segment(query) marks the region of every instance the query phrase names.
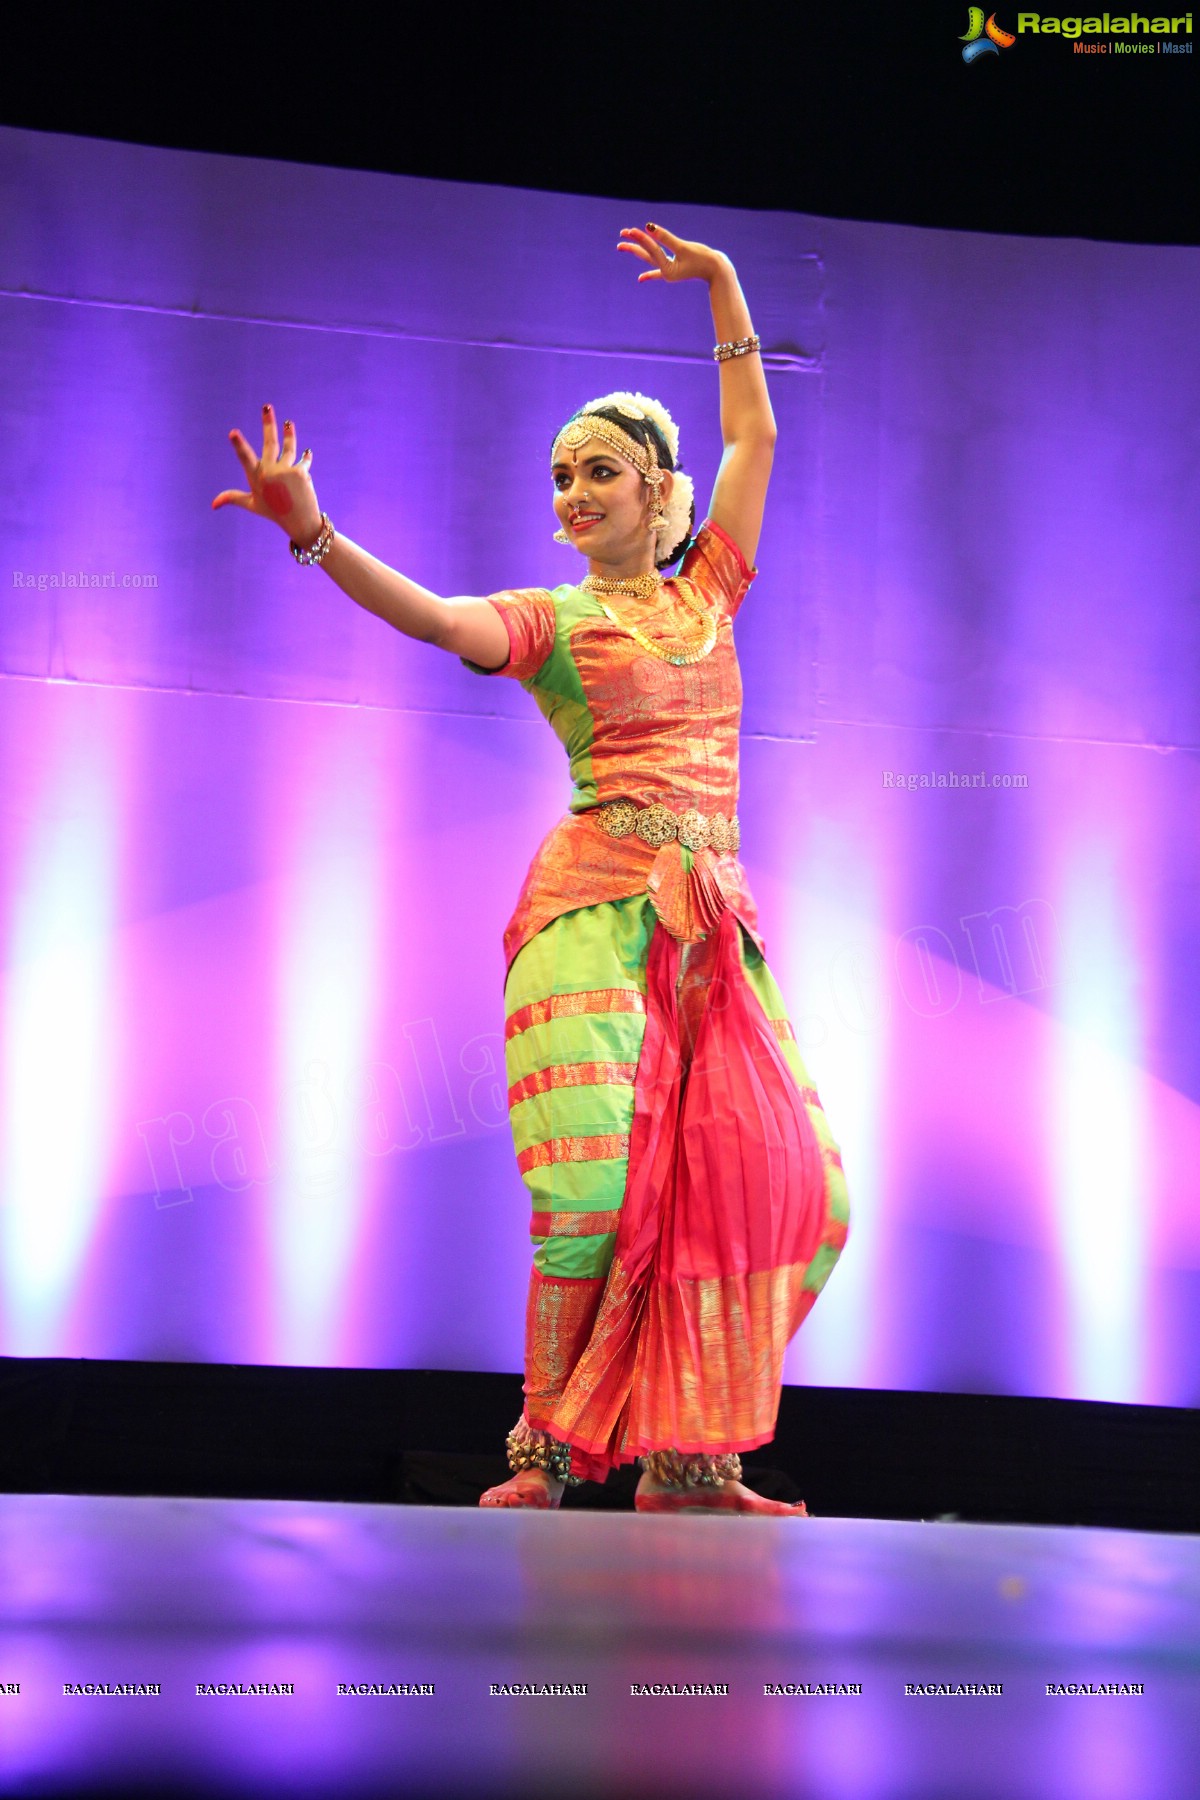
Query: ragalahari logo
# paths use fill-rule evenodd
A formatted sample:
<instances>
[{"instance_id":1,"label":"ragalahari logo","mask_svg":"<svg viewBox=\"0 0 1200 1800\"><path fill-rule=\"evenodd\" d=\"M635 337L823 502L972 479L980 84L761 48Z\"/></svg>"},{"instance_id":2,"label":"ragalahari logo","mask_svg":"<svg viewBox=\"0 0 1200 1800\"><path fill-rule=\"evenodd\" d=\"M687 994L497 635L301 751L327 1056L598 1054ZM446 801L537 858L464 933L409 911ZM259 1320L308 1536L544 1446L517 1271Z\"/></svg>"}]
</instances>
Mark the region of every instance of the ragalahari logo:
<instances>
[{"instance_id":1,"label":"ragalahari logo","mask_svg":"<svg viewBox=\"0 0 1200 1800\"><path fill-rule=\"evenodd\" d=\"M985 54L998 54L1000 49L1010 48L1016 41L1014 35L1005 31L997 25L994 13L986 18L981 6L969 6L968 11L968 30L960 40L964 45L962 53L965 62L970 63Z\"/></svg>"}]
</instances>

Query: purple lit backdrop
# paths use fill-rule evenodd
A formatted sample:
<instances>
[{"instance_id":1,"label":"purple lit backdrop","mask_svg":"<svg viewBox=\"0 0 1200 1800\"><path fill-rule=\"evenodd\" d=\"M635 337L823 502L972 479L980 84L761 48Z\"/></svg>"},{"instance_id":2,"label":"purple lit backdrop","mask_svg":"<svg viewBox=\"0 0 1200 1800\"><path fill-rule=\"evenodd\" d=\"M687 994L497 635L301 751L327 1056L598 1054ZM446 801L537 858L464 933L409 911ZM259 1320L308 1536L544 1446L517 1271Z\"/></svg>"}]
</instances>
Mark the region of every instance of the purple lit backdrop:
<instances>
[{"instance_id":1,"label":"purple lit backdrop","mask_svg":"<svg viewBox=\"0 0 1200 1800\"><path fill-rule=\"evenodd\" d=\"M645 207L0 131L0 362L4 391L3 792L2 1292L4 1353L515 1369L519 1364L528 1211L502 1107L500 935L531 853L566 801L566 765L528 696L395 635L289 557L279 532L207 503L237 475L226 431L254 432L264 398L297 419L322 503L345 532L438 591L561 581L578 562L549 542L548 441L573 406L616 384L660 392L681 424L685 459L706 494L720 449L703 290L640 288L611 245ZM1191 1403L1200 1401L1200 982L1196 976L1198 251L985 237L652 203L673 229L720 243L739 264L770 359L781 449L755 589L738 623L746 690L742 832L771 958L844 1153L855 1216L847 1254L790 1355L792 1380ZM988 787L908 789L884 774L985 774ZM83 570L112 585L54 586L49 575Z\"/></svg>"}]
</instances>

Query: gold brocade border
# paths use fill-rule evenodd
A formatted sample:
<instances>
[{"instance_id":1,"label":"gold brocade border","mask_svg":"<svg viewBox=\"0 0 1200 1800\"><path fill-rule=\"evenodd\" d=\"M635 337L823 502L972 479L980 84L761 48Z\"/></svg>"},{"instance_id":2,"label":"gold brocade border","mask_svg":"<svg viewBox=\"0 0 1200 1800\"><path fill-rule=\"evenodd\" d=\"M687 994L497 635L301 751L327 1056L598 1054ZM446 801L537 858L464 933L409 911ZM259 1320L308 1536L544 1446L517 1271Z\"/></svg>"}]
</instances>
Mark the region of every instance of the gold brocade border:
<instances>
[{"instance_id":1,"label":"gold brocade border","mask_svg":"<svg viewBox=\"0 0 1200 1800\"><path fill-rule=\"evenodd\" d=\"M506 1019L505 1036L508 1040L533 1026L546 1023L555 1018L618 1012L646 1012L646 996L637 990L625 988L613 988L549 996L517 1009Z\"/></svg>"},{"instance_id":2,"label":"gold brocade border","mask_svg":"<svg viewBox=\"0 0 1200 1800\"><path fill-rule=\"evenodd\" d=\"M544 1278L535 1270L531 1276L526 1313L525 1371L526 1416L535 1428L548 1430L550 1417L588 1340L604 1286L604 1279L562 1280Z\"/></svg>"},{"instance_id":3,"label":"gold brocade border","mask_svg":"<svg viewBox=\"0 0 1200 1800\"><path fill-rule=\"evenodd\" d=\"M511 1107L526 1099L557 1088L599 1085L633 1085L636 1074L636 1063L593 1062L563 1065L558 1064L533 1072L515 1083L508 1089L508 1103Z\"/></svg>"},{"instance_id":4,"label":"gold brocade border","mask_svg":"<svg viewBox=\"0 0 1200 1800\"><path fill-rule=\"evenodd\" d=\"M606 1234L617 1231L620 1217L620 1208L608 1211L586 1212L558 1211L534 1211L531 1216L530 1236L534 1238L557 1238Z\"/></svg>"},{"instance_id":5,"label":"gold brocade border","mask_svg":"<svg viewBox=\"0 0 1200 1800\"><path fill-rule=\"evenodd\" d=\"M605 1345L614 1333L621 1337L621 1317L634 1297L620 1262L614 1265L586 1355L567 1386L561 1404L547 1421L547 1429L589 1448L604 1445L612 1458L668 1446L700 1454L752 1447L772 1436L777 1415L785 1349L816 1297L803 1287L808 1262L748 1274L652 1283L645 1298L632 1369L625 1363L625 1381L604 1378Z\"/></svg>"},{"instance_id":6,"label":"gold brocade border","mask_svg":"<svg viewBox=\"0 0 1200 1800\"><path fill-rule=\"evenodd\" d=\"M603 1134L595 1136L571 1136L555 1138L530 1146L517 1155L518 1170L523 1174L530 1169L562 1162L580 1162L626 1158L629 1153L630 1139L628 1134Z\"/></svg>"}]
</instances>

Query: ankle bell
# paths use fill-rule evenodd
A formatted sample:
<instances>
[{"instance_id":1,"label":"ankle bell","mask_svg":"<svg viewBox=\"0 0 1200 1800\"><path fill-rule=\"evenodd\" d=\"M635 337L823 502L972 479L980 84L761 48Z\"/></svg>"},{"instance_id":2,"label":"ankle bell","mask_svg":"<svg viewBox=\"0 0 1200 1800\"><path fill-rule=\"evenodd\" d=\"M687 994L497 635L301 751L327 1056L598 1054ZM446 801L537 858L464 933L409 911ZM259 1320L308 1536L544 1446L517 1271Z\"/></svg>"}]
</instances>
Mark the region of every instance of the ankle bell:
<instances>
[{"instance_id":1,"label":"ankle bell","mask_svg":"<svg viewBox=\"0 0 1200 1800\"><path fill-rule=\"evenodd\" d=\"M672 1449L646 1453L640 1460L645 1471L662 1485L681 1489L696 1486L719 1487L727 1480L740 1480L742 1473L740 1458L736 1453L717 1455L685 1455Z\"/></svg>"},{"instance_id":2,"label":"ankle bell","mask_svg":"<svg viewBox=\"0 0 1200 1800\"><path fill-rule=\"evenodd\" d=\"M553 1478L572 1486L579 1485L583 1478L571 1474L571 1450L570 1446L533 1427L522 1417L506 1437L506 1451L509 1468L516 1474L531 1468L540 1468Z\"/></svg>"}]
</instances>

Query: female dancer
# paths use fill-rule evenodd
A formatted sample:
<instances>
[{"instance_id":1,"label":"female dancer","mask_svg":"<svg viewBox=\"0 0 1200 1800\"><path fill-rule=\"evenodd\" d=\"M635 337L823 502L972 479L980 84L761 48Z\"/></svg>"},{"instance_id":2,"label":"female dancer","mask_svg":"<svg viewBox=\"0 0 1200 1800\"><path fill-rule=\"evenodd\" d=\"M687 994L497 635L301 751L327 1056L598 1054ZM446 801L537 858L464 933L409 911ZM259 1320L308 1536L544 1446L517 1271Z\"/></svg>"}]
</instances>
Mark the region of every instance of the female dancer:
<instances>
[{"instance_id":1,"label":"female dancer","mask_svg":"<svg viewBox=\"0 0 1200 1800\"><path fill-rule=\"evenodd\" d=\"M319 564L351 598L407 635L452 652L478 673L512 675L530 691L569 753L571 806L537 851L506 934L506 1069L517 1162L532 1197L534 1257L526 1315L525 1407L507 1442L512 1478L482 1495L483 1506L555 1508L566 1481L603 1480L614 1465L642 1458L638 1510L805 1513L758 1497L742 1484L739 1454L774 1435L785 1347L820 1291L845 1242L848 1212L841 1160L765 959L753 902L738 858L737 761L741 690L731 623L751 581L776 433L756 336L733 266L725 255L652 225L623 231L618 248L647 263L638 280L705 280L716 330L724 452L707 519L693 539L692 483L679 467L678 434L665 408L639 394L615 393L584 406L557 433L550 459L558 533L588 560L581 583L448 601L415 584L337 533L315 500L308 449L297 458L295 427L264 406L261 458L237 430L229 434L250 486L215 497L278 522L299 561Z\"/></svg>"}]
</instances>

